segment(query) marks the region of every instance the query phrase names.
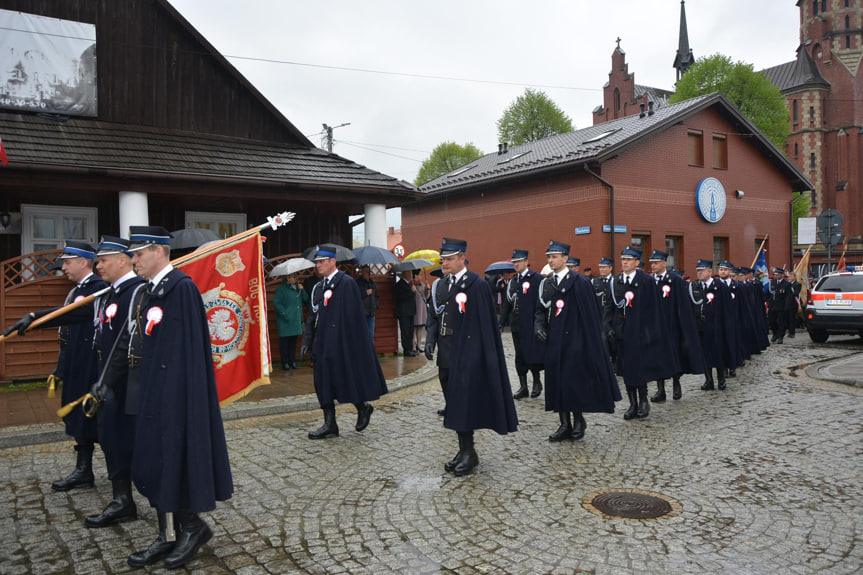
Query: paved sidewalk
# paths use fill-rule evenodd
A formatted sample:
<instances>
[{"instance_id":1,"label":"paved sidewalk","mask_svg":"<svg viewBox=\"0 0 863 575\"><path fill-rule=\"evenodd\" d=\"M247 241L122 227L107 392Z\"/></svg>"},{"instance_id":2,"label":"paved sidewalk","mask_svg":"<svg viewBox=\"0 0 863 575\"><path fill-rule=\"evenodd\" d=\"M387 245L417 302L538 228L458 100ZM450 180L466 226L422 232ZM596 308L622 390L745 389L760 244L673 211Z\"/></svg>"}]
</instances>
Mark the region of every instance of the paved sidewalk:
<instances>
[{"instance_id":1,"label":"paved sidewalk","mask_svg":"<svg viewBox=\"0 0 863 575\"><path fill-rule=\"evenodd\" d=\"M557 427L557 416L545 411L542 398L517 401L520 431L506 436L477 431L480 462L475 474L458 479L442 469L457 448L454 432L444 429L434 411L443 404L437 380L407 386L410 375L379 401L369 429L355 433L353 408L339 409L340 438L309 442L305 433L321 424L319 410L227 419L225 425L235 485L235 497L204 516L215 536L186 567L195 573L282 574L286 573L343 574L643 574L850 575L863 569L863 388L812 377L806 372L821 361L843 366L863 351L860 338L837 338L821 346L799 336L754 358L723 391L700 392L701 377L685 376L683 399L654 405L647 420L623 421L621 414L587 414L587 436L580 442L549 443L546 436ZM124 558L147 545L155 535L155 515L136 493L141 520L92 531L82 526L85 515L101 510L112 497L100 456L96 463L96 488L54 494L49 484L72 464L70 441L0 449L0 573L132 573ZM655 519L625 519L595 513L594 497L607 492L653 494L671 504L672 512ZM503 336L512 370L511 338ZM158 565L146 572L166 572Z\"/></svg>"}]
</instances>

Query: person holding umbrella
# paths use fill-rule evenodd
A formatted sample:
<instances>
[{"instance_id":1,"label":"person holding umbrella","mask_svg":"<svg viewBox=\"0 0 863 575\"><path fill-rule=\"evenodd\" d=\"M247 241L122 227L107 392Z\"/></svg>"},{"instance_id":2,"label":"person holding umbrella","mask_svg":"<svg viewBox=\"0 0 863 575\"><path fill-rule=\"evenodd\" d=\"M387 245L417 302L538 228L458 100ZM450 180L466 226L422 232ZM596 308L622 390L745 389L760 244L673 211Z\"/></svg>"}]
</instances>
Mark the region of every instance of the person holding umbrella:
<instances>
[{"instance_id":1,"label":"person holding umbrella","mask_svg":"<svg viewBox=\"0 0 863 575\"><path fill-rule=\"evenodd\" d=\"M296 362L296 344L298 336L302 334L303 328L303 305L309 303L309 297L299 284L297 274L294 273L284 276L283 282L275 291L273 303L277 313L277 322L279 337L280 356L284 370L297 369Z\"/></svg>"}]
</instances>

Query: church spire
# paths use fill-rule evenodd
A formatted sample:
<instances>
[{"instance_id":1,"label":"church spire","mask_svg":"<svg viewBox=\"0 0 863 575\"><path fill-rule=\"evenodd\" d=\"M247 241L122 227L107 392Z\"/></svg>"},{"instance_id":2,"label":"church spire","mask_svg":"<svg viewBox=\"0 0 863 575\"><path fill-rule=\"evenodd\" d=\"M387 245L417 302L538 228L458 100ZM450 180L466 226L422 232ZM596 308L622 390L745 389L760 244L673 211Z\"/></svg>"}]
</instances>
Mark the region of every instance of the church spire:
<instances>
[{"instance_id":1,"label":"church spire","mask_svg":"<svg viewBox=\"0 0 863 575\"><path fill-rule=\"evenodd\" d=\"M683 75L694 62L694 58L693 53L689 46L685 9L685 0L681 0L680 24L679 39L679 44L673 65L677 71L677 81Z\"/></svg>"}]
</instances>

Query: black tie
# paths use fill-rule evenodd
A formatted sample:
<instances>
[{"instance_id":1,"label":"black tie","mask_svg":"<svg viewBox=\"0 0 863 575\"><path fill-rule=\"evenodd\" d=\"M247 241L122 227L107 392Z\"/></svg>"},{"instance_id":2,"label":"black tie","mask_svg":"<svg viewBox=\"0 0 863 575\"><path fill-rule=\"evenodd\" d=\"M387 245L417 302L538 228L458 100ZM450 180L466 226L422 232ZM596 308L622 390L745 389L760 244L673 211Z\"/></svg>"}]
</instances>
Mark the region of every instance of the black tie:
<instances>
[{"instance_id":1,"label":"black tie","mask_svg":"<svg viewBox=\"0 0 863 575\"><path fill-rule=\"evenodd\" d=\"M625 276L625 285L630 285L630 278L629 276Z\"/></svg>"},{"instance_id":2,"label":"black tie","mask_svg":"<svg viewBox=\"0 0 863 575\"><path fill-rule=\"evenodd\" d=\"M329 278L325 278L323 284L323 290L325 291L328 287L330 282Z\"/></svg>"},{"instance_id":3,"label":"black tie","mask_svg":"<svg viewBox=\"0 0 863 575\"><path fill-rule=\"evenodd\" d=\"M553 282L556 287L559 283L559 276L555 275L553 277Z\"/></svg>"}]
</instances>

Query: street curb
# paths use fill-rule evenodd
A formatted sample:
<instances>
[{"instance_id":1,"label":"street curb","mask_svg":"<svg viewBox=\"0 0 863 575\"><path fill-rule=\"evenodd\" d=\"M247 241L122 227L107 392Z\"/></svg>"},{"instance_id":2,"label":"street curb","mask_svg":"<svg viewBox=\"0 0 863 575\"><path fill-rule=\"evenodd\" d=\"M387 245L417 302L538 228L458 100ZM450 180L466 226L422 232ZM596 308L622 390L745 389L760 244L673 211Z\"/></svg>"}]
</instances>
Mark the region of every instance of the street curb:
<instances>
[{"instance_id":1,"label":"street curb","mask_svg":"<svg viewBox=\"0 0 863 575\"><path fill-rule=\"evenodd\" d=\"M835 375L832 371L838 367L843 367L847 364L855 361L863 364L863 354L857 352L841 358L835 358L819 362L812 364L805 369L806 375L813 379L830 381L856 387L863 387L863 376L854 378Z\"/></svg>"},{"instance_id":2,"label":"street curb","mask_svg":"<svg viewBox=\"0 0 863 575\"><path fill-rule=\"evenodd\" d=\"M223 422L249 418L317 410L321 408L314 394L270 399L257 402L235 402L222 409ZM65 429L63 423L51 423L0 429L0 449L4 449L71 440L65 433ZM411 373L387 381L387 387L390 392L425 383L437 377L438 373L436 365L430 361L428 364Z\"/></svg>"}]
</instances>

